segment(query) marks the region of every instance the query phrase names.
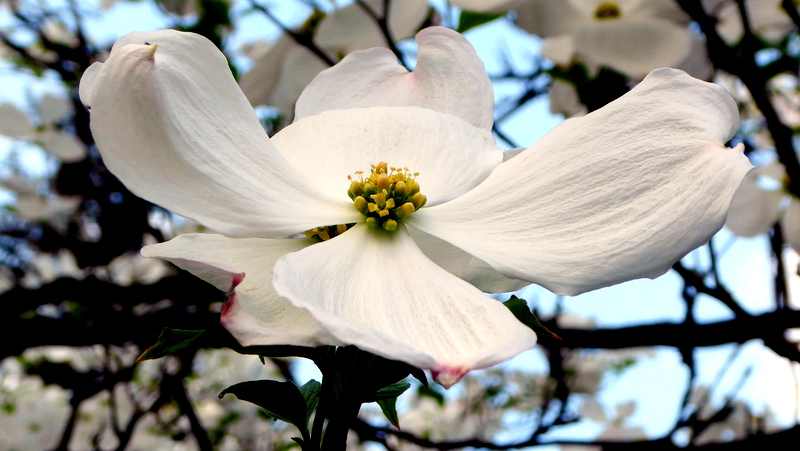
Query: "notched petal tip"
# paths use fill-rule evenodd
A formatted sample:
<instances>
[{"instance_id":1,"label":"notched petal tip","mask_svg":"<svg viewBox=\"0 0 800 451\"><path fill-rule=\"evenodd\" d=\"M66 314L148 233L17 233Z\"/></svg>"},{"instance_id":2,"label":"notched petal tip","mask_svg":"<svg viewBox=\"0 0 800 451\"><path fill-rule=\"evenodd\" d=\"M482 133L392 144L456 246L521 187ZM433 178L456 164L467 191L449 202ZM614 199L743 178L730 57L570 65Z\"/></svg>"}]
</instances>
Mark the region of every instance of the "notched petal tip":
<instances>
[{"instance_id":1,"label":"notched petal tip","mask_svg":"<svg viewBox=\"0 0 800 451\"><path fill-rule=\"evenodd\" d=\"M232 324L231 318L233 310L237 307L237 302L236 295L235 291L231 291L228 296L225 302L223 303L220 315L220 324L226 328Z\"/></svg>"},{"instance_id":2,"label":"notched petal tip","mask_svg":"<svg viewBox=\"0 0 800 451\"><path fill-rule=\"evenodd\" d=\"M432 375L435 382L441 385L446 389L448 389L463 378L469 370L464 368L445 365L441 365L439 369L431 370Z\"/></svg>"},{"instance_id":3,"label":"notched petal tip","mask_svg":"<svg viewBox=\"0 0 800 451\"><path fill-rule=\"evenodd\" d=\"M157 44L153 44L145 43L145 45L149 47L147 54L147 55L150 59L154 60L156 51L158 49L158 45Z\"/></svg>"}]
</instances>

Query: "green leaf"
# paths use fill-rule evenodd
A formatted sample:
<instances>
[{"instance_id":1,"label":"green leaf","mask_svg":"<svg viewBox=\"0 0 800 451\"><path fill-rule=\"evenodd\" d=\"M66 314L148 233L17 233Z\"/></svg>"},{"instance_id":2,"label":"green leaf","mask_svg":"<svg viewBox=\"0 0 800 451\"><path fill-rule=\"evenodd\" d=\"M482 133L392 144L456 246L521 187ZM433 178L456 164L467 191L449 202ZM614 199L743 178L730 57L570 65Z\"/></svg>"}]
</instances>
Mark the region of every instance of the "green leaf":
<instances>
[{"instance_id":1,"label":"green leaf","mask_svg":"<svg viewBox=\"0 0 800 451\"><path fill-rule=\"evenodd\" d=\"M197 341L200 336L206 331L202 330L185 330L165 328L159 336L157 343L145 350L143 354L137 358L136 363L140 362L144 360L157 359L174 353L189 346Z\"/></svg>"},{"instance_id":2,"label":"green leaf","mask_svg":"<svg viewBox=\"0 0 800 451\"><path fill-rule=\"evenodd\" d=\"M410 375L417 379L428 392L430 392L430 387L427 380L427 377L424 371L420 369L415 367L411 367Z\"/></svg>"},{"instance_id":3,"label":"green leaf","mask_svg":"<svg viewBox=\"0 0 800 451\"><path fill-rule=\"evenodd\" d=\"M426 396L431 398L435 400L439 406L444 406L445 402L445 398L443 394L435 389L432 390L428 387L423 386L419 386L416 393L420 396Z\"/></svg>"},{"instance_id":4,"label":"green leaf","mask_svg":"<svg viewBox=\"0 0 800 451\"><path fill-rule=\"evenodd\" d=\"M319 394L321 390L321 383L317 381L312 379L305 384L301 387L300 386L300 391L304 398L306 403L307 409L307 418L310 418L312 414L316 408L319 402Z\"/></svg>"},{"instance_id":5,"label":"green leaf","mask_svg":"<svg viewBox=\"0 0 800 451\"><path fill-rule=\"evenodd\" d=\"M399 429L399 421L396 409L396 405L397 397L393 398L380 400L377 402L385 416L390 422L394 426Z\"/></svg>"},{"instance_id":6,"label":"green leaf","mask_svg":"<svg viewBox=\"0 0 800 451\"><path fill-rule=\"evenodd\" d=\"M294 425L299 429L305 441L309 441L308 424L308 410L305 397L299 388L292 382L282 382L271 380L258 380L239 383L227 388L220 393L219 398L229 393L233 394L239 399L247 401L260 406L271 416Z\"/></svg>"},{"instance_id":7,"label":"green leaf","mask_svg":"<svg viewBox=\"0 0 800 451\"><path fill-rule=\"evenodd\" d=\"M250 355L258 355L264 362L264 357L299 357L312 358L314 354L314 348L298 346L281 345L267 346L252 346L242 347L231 334L219 324L204 330L185 330L164 328L156 344L147 349L137 360L138 361L160 358L174 353L191 345L208 348L229 348L241 354Z\"/></svg>"},{"instance_id":8,"label":"green leaf","mask_svg":"<svg viewBox=\"0 0 800 451\"><path fill-rule=\"evenodd\" d=\"M456 32L463 33L470 29L495 20L506 15L506 13L485 13L469 11L466 10L461 12L459 19L459 23Z\"/></svg>"},{"instance_id":9,"label":"green leaf","mask_svg":"<svg viewBox=\"0 0 800 451\"><path fill-rule=\"evenodd\" d=\"M546 328L532 312L525 301L512 295L510 299L503 303L515 316L518 320L538 334L544 336L550 337L561 340L561 338Z\"/></svg>"},{"instance_id":10,"label":"green leaf","mask_svg":"<svg viewBox=\"0 0 800 451\"><path fill-rule=\"evenodd\" d=\"M372 402L399 397L403 393L410 388L410 383L403 381L397 382L382 388L372 393L367 393L363 402Z\"/></svg>"}]
</instances>

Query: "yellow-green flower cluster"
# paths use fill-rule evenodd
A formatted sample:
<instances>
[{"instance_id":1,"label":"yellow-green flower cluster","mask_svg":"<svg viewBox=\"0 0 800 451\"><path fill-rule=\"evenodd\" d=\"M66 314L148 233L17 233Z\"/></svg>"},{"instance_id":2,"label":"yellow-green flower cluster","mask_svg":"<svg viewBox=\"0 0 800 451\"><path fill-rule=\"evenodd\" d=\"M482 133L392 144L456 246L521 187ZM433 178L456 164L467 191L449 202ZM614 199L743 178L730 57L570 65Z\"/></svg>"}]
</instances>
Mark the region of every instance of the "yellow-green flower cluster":
<instances>
[{"instance_id":1,"label":"yellow-green flower cluster","mask_svg":"<svg viewBox=\"0 0 800 451\"><path fill-rule=\"evenodd\" d=\"M419 173L411 174L407 168L389 168L387 163L382 162L371 166L371 173L367 178L363 178L363 171L355 172L358 180L354 180L352 176L347 177L352 181L348 193L349 197L353 200L355 208L367 217L366 223L372 227L379 227L388 231L394 231L401 220L425 205L427 201L426 196L420 193L420 186L414 179Z\"/></svg>"}]
</instances>

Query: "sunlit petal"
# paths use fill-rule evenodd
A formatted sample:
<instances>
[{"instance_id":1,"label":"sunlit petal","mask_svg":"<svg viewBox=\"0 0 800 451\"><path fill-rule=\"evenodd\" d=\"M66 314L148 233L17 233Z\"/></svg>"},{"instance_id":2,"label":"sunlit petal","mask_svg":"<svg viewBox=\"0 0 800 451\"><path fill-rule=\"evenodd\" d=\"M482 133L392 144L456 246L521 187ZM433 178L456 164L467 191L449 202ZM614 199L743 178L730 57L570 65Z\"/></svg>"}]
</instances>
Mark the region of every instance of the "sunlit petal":
<instances>
[{"instance_id":1,"label":"sunlit petal","mask_svg":"<svg viewBox=\"0 0 800 451\"><path fill-rule=\"evenodd\" d=\"M536 335L516 319L501 303L487 297L471 285L451 275L425 257L404 229L390 235L359 224L346 233L333 239L285 256L276 263L273 279L276 291L298 307L306 309L338 339L386 357L403 361L418 367L457 377L472 369L491 366L534 346ZM444 383L456 382L445 377Z\"/></svg>"},{"instance_id":2,"label":"sunlit petal","mask_svg":"<svg viewBox=\"0 0 800 451\"><path fill-rule=\"evenodd\" d=\"M91 128L106 166L134 193L173 211L196 220L213 229L231 236L287 236L321 225L348 222L354 219L352 206L309 189L302 176L293 169L274 148L232 76L225 58L210 41L198 35L166 30L148 33L132 33L117 41L107 62L102 65L100 72L89 78L91 84L84 92L91 108Z\"/></svg>"},{"instance_id":3,"label":"sunlit petal","mask_svg":"<svg viewBox=\"0 0 800 451\"><path fill-rule=\"evenodd\" d=\"M482 63L468 41L456 32L442 27L431 27L423 30L415 37L419 46L416 69L410 73L398 63L395 55L387 49L371 49L349 55L334 67L322 72L305 90L298 101L296 112L298 119L317 114L323 111L376 106L419 106L460 117L478 127L490 130L493 122L493 88Z\"/></svg>"},{"instance_id":4,"label":"sunlit petal","mask_svg":"<svg viewBox=\"0 0 800 451\"><path fill-rule=\"evenodd\" d=\"M464 249L510 277L528 280L561 294L575 294L640 277L656 277L669 269L672 263L705 242L722 226L732 196L751 164L739 149L725 149L724 144L738 129L738 109L722 87L693 79L679 70L663 69L654 72L629 93L586 117L567 120L526 151L498 166L482 184L454 201L421 210L408 218L409 223Z\"/></svg>"}]
</instances>

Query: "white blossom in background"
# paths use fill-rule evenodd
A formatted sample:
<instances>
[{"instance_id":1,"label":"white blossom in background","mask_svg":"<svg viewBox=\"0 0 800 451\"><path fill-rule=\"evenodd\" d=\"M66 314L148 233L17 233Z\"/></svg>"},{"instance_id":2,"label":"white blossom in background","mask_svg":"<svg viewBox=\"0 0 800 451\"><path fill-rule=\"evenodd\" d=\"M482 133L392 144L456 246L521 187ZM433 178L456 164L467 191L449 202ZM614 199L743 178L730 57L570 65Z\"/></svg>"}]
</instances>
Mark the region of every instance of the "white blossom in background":
<instances>
[{"instance_id":1,"label":"white blossom in background","mask_svg":"<svg viewBox=\"0 0 800 451\"><path fill-rule=\"evenodd\" d=\"M758 37L768 42L778 42L797 29L796 26L783 8L781 0L748 0L744 3L752 33ZM721 0L702 0L705 10L717 19L716 29L724 41L729 45L737 44L743 36L743 26L740 11L737 2Z\"/></svg>"},{"instance_id":2,"label":"white blossom in background","mask_svg":"<svg viewBox=\"0 0 800 451\"><path fill-rule=\"evenodd\" d=\"M95 270L98 276L111 280L115 285L124 286L129 286L133 284L152 284L173 273L172 269L162 261L148 258L141 256L139 252L123 254L111 260L106 267L96 267Z\"/></svg>"},{"instance_id":3,"label":"white blossom in background","mask_svg":"<svg viewBox=\"0 0 800 451\"><path fill-rule=\"evenodd\" d=\"M514 10L517 16L516 22L519 27L543 38L542 55L561 66L570 66L576 63L586 64L592 74L596 74L600 67L609 67L634 79L641 79L652 70L662 67L678 67L691 57L692 51L697 49L694 45L695 38L687 26L690 20L673 0L620 0L614 1L590 0L452 0L453 4L466 10L483 11L495 11Z\"/></svg>"},{"instance_id":4,"label":"white blossom in background","mask_svg":"<svg viewBox=\"0 0 800 451\"><path fill-rule=\"evenodd\" d=\"M633 348L628 350L573 352L564 361L565 378L571 393L588 394L596 394L601 388L605 379L615 374L619 374L627 368L645 358L652 358L653 352L643 349Z\"/></svg>"},{"instance_id":5,"label":"white blossom in background","mask_svg":"<svg viewBox=\"0 0 800 451\"><path fill-rule=\"evenodd\" d=\"M42 96L37 107L38 125L34 124L27 114L11 103L0 103L0 135L15 139L26 140L40 144L47 151L63 162L75 162L86 158L86 146L73 133L61 129L56 125L73 113L71 102L64 98L47 93Z\"/></svg>"},{"instance_id":6,"label":"white blossom in background","mask_svg":"<svg viewBox=\"0 0 800 451\"><path fill-rule=\"evenodd\" d=\"M549 96L550 113L555 114L561 114L566 118L582 116L588 113L587 107L581 103L576 87L570 82L555 78L550 83Z\"/></svg>"},{"instance_id":7,"label":"white blossom in background","mask_svg":"<svg viewBox=\"0 0 800 451\"><path fill-rule=\"evenodd\" d=\"M785 189L786 175L784 166L778 162L774 161L766 165L758 167L746 175L734 196L725 226L736 235L744 237L753 237L767 232L780 220L784 238L793 249L800 250L800 201Z\"/></svg>"},{"instance_id":8,"label":"white blossom in background","mask_svg":"<svg viewBox=\"0 0 800 451\"><path fill-rule=\"evenodd\" d=\"M544 401L554 396L556 381L543 374L506 370L489 370L480 376L467 375L459 384L459 390L454 397L448 396L440 402L433 397L414 393L403 397L406 406L399 418L400 430L434 441L456 441L474 439L491 441L504 432L510 432L534 417ZM390 443L395 449L410 450L419 450L423 448L402 440L397 440ZM379 421L382 414L376 409L366 410L360 415L368 420Z\"/></svg>"},{"instance_id":9,"label":"white blossom in background","mask_svg":"<svg viewBox=\"0 0 800 451\"><path fill-rule=\"evenodd\" d=\"M254 61L254 67L243 75L239 82L241 89L253 106L266 105L277 107L288 123L293 119L295 103L303 90L319 72L330 66L306 47L299 44L290 36L283 33L272 46L257 46L251 56ZM333 11L321 20L314 33L314 42L334 62L355 51L387 46L386 38L372 17L358 4L352 3ZM426 0L391 1L389 9L389 28L395 43L413 37L428 15L430 9ZM366 4L377 14L382 15L383 0L366 0Z\"/></svg>"},{"instance_id":10,"label":"white blossom in background","mask_svg":"<svg viewBox=\"0 0 800 451\"><path fill-rule=\"evenodd\" d=\"M40 378L26 376L21 362L15 358L6 358L0 364L0 401L3 407L0 412L0 444L3 449L36 450L41 449L54 449L58 444L69 414L69 391L55 385L45 386Z\"/></svg>"},{"instance_id":11,"label":"white blossom in background","mask_svg":"<svg viewBox=\"0 0 800 451\"><path fill-rule=\"evenodd\" d=\"M29 179L20 174L12 174L4 179L0 179L0 186L12 192L16 198L12 208L24 220L36 222L45 222L57 230L65 230L70 217L75 213L81 202L80 196L62 196L46 192L44 179Z\"/></svg>"},{"instance_id":12,"label":"white blossom in background","mask_svg":"<svg viewBox=\"0 0 800 451\"><path fill-rule=\"evenodd\" d=\"M593 397L587 397L581 409L581 415L589 419L606 425L604 429L597 438L597 440L604 441L622 441L626 442L646 440L647 438L645 431L641 427L629 425L628 419L632 416L636 409L636 401L631 401L614 405L614 415L608 416L602 404Z\"/></svg>"},{"instance_id":13,"label":"white blossom in background","mask_svg":"<svg viewBox=\"0 0 800 451\"><path fill-rule=\"evenodd\" d=\"M67 278L82 279L86 276L85 271L78 267L75 257L68 249L62 249L55 253L41 253L36 255L28 264L28 271L20 282L21 285L30 288L37 288L45 284L50 283L59 278Z\"/></svg>"},{"instance_id":14,"label":"white blossom in background","mask_svg":"<svg viewBox=\"0 0 800 451\"><path fill-rule=\"evenodd\" d=\"M224 56L204 37L171 31L129 34L116 43L107 62L94 64L83 77L80 97L91 109L92 130L107 166L135 193L222 234L189 234L143 249L143 255L165 258L231 294L220 320L243 345L291 344L304 346L353 344L373 353L432 371L436 380L448 387L471 369L489 367L534 346L536 337L501 304L483 295L480 277L473 286L437 265L459 272L448 256L465 252L484 262L477 274L495 274L510 285L535 282L557 293L575 294L640 277L657 277L689 251L704 243L722 226L733 192L751 166L740 150L723 147L739 126L736 106L721 87L698 81L677 70L657 70L625 96L592 114L560 124L538 143L505 161L491 134L493 98L491 84L474 50L460 34L435 26L418 34L419 53L415 72L406 72L387 48L354 52L333 68L319 74L298 99L295 122L269 139L232 77ZM356 171L382 170L381 161L420 173L401 180L375 174L374 186L389 186L397 200L418 186L426 196L390 212L388 198L372 197L374 211L363 196L348 197L348 190L368 189ZM321 236L329 225L339 236L317 243L310 239L283 239L307 232ZM434 248L427 247L426 233L439 239Z\"/></svg>"}]
</instances>

